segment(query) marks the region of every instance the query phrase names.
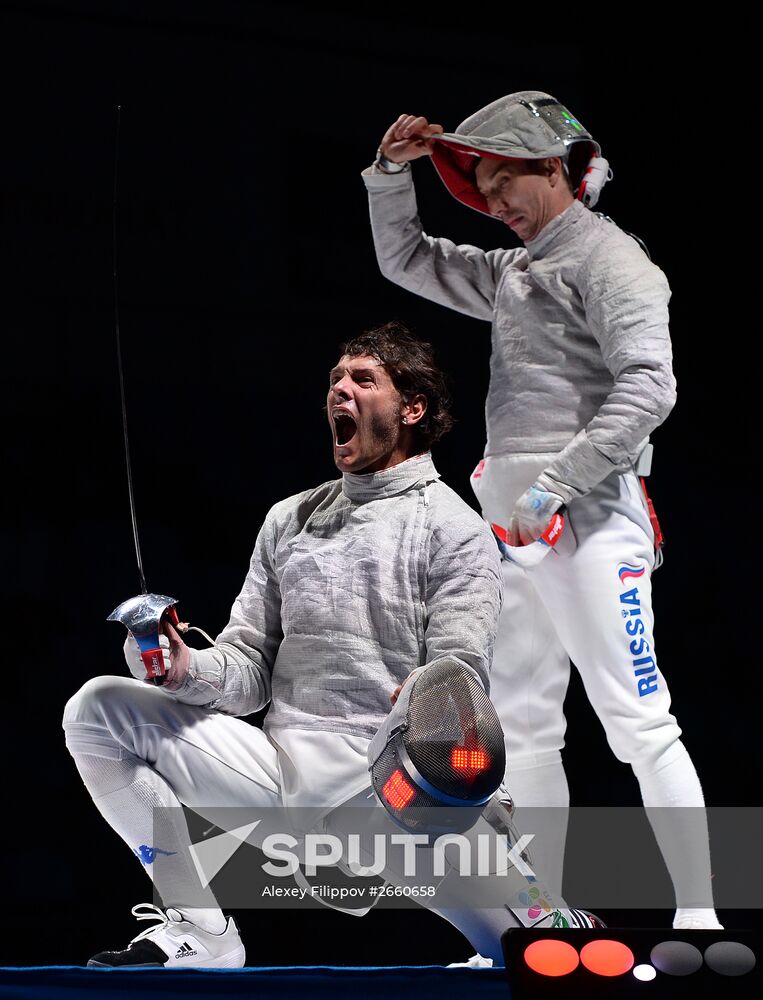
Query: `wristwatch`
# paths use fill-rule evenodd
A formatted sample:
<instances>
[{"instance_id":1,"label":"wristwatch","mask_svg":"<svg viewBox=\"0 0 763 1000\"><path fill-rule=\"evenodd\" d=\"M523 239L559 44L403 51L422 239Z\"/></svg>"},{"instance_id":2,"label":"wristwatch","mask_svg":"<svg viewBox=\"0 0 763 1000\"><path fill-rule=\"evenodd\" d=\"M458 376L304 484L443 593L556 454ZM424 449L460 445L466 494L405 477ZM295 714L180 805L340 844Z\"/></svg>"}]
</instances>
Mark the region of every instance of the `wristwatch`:
<instances>
[{"instance_id":1,"label":"wristwatch","mask_svg":"<svg viewBox=\"0 0 763 1000\"><path fill-rule=\"evenodd\" d=\"M409 168L409 162L397 163L389 160L383 155L381 147L378 148L374 163L374 167L378 168L382 173L389 174L394 174L402 172Z\"/></svg>"}]
</instances>

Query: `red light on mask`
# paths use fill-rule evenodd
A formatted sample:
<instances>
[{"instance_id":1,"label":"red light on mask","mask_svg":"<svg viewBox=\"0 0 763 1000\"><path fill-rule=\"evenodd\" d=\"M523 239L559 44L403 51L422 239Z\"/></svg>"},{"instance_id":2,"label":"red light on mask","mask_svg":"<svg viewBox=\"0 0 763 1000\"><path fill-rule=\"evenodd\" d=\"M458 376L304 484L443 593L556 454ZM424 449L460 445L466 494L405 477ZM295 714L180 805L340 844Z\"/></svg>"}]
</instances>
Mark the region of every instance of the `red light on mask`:
<instances>
[{"instance_id":1,"label":"red light on mask","mask_svg":"<svg viewBox=\"0 0 763 1000\"><path fill-rule=\"evenodd\" d=\"M475 773L487 769L490 762L488 754L481 748L470 749L465 747L456 747L452 749L451 758L451 765L454 770Z\"/></svg>"},{"instance_id":2,"label":"red light on mask","mask_svg":"<svg viewBox=\"0 0 763 1000\"><path fill-rule=\"evenodd\" d=\"M389 778L382 788L382 793L384 797L393 809L402 809L408 804L415 794L414 788L407 782L402 772L398 768Z\"/></svg>"}]
</instances>

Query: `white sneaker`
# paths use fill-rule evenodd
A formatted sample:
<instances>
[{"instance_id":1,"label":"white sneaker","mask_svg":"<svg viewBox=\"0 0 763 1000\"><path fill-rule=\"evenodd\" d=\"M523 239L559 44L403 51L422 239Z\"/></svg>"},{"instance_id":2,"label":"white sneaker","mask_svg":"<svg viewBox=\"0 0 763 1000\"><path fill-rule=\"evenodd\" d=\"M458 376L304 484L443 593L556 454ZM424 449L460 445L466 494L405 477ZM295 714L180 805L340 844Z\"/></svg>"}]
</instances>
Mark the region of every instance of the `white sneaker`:
<instances>
[{"instance_id":1,"label":"white sneaker","mask_svg":"<svg viewBox=\"0 0 763 1000\"><path fill-rule=\"evenodd\" d=\"M449 964L446 968L493 968L493 960L489 958L485 958L478 953L465 962L453 963Z\"/></svg>"},{"instance_id":2,"label":"white sneaker","mask_svg":"<svg viewBox=\"0 0 763 1000\"><path fill-rule=\"evenodd\" d=\"M150 967L179 968L242 968L245 963L245 952L234 918L228 918L225 930L218 934L213 934L184 919L181 913L171 908L164 911L152 904L138 904L132 908L132 914L139 920L159 920L158 924L143 931L133 939L125 950L100 952L86 963L91 967L112 967L127 968Z\"/></svg>"},{"instance_id":3,"label":"white sneaker","mask_svg":"<svg viewBox=\"0 0 763 1000\"><path fill-rule=\"evenodd\" d=\"M707 917L685 916L676 916L673 922L673 929L686 930L719 930L724 929L713 912L712 915Z\"/></svg>"}]
</instances>

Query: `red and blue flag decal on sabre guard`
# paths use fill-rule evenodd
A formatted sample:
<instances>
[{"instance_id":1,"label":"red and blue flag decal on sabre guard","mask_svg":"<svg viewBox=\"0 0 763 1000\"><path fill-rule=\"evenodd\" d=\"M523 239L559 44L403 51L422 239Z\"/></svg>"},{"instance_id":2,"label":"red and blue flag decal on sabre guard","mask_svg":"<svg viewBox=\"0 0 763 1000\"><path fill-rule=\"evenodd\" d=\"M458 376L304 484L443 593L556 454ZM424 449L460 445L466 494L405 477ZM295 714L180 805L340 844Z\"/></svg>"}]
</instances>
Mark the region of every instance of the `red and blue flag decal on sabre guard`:
<instances>
[{"instance_id":1,"label":"red and blue flag decal on sabre guard","mask_svg":"<svg viewBox=\"0 0 763 1000\"><path fill-rule=\"evenodd\" d=\"M159 639L163 621L169 621L175 628L180 625L175 606L177 602L175 598L159 594L144 593L121 603L108 617L109 621L118 621L125 625L136 640L141 652L141 658L145 667L147 678L158 684L162 684L166 675L164 655Z\"/></svg>"}]
</instances>

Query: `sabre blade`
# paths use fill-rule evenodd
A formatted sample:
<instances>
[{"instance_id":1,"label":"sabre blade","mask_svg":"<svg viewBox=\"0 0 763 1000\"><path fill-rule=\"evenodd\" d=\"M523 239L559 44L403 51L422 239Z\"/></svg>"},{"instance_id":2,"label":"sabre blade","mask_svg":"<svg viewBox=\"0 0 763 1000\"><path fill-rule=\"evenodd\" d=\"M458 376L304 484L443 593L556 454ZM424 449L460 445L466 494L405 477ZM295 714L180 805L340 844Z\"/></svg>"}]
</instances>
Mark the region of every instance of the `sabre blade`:
<instances>
[{"instance_id":1,"label":"sabre blade","mask_svg":"<svg viewBox=\"0 0 763 1000\"><path fill-rule=\"evenodd\" d=\"M123 437L132 528L135 549L138 567L141 591L144 595L148 593L143 566L138 530L128 430L125 385L121 344L119 316L118 260L117 224L119 151L121 124L121 106L117 106L117 113L114 158L113 187L112 230L113 282L114 313L118 370L120 391Z\"/></svg>"}]
</instances>

